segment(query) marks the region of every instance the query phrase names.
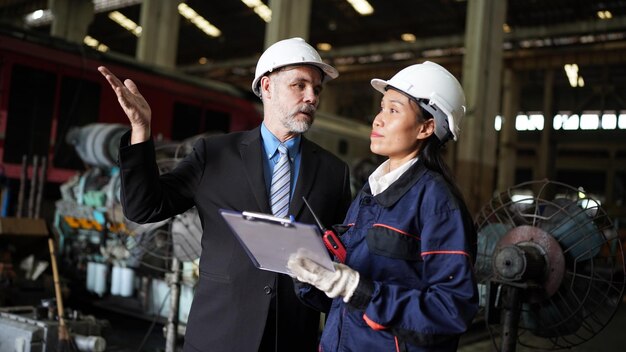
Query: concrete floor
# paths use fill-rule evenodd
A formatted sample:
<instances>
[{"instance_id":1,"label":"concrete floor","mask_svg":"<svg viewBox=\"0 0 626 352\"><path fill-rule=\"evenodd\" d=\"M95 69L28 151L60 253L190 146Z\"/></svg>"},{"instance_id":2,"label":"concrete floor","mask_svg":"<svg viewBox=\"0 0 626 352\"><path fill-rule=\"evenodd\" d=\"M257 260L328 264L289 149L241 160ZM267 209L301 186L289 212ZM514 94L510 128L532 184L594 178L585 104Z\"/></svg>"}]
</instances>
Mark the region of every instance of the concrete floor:
<instances>
[{"instance_id":1,"label":"concrete floor","mask_svg":"<svg viewBox=\"0 0 626 352\"><path fill-rule=\"evenodd\" d=\"M163 325L158 323L153 325L150 321L130 317L100 310L98 312L99 318L104 318L110 321L112 330L108 335L108 346L107 351L118 352L160 352L165 350L165 340L163 336ZM623 302L613 318L603 330L589 341L568 350L575 352L619 352L626 351L626 303ZM470 332L462 337L458 352L489 352L496 351L489 336L487 329L480 324L476 324ZM525 347L518 344L515 352L529 352L538 350ZM144 344L139 348L142 342Z\"/></svg>"}]
</instances>

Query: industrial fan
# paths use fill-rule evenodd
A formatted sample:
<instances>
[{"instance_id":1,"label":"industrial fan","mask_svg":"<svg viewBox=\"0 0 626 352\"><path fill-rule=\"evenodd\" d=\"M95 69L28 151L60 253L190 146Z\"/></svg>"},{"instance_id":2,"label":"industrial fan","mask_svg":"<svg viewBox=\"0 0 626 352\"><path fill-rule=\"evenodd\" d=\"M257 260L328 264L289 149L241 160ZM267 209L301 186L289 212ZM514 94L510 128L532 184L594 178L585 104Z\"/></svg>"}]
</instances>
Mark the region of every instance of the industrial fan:
<instances>
[{"instance_id":1,"label":"industrial fan","mask_svg":"<svg viewBox=\"0 0 626 352\"><path fill-rule=\"evenodd\" d=\"M610 321L622 300L625 283L625 273L623 247L614 226L599 202L591 198L582 190L557 182L545 180L524 183L513 187L493 198L479 213L476 219L478 234L478 249L475 267L486 321L495 347L500 351L514 351L517 345L544 350L554 350L568 348L584 343L600 332Z\"/></svg>"}]
</instances>

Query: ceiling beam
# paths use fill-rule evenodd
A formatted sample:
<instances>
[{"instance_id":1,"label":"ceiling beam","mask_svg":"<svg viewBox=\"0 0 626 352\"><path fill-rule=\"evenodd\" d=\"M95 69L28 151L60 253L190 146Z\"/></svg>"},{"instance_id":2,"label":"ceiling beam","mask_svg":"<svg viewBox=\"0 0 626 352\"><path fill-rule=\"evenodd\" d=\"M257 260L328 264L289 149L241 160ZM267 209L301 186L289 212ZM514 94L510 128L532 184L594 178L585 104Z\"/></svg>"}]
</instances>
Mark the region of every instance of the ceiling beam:
<instances>
[{"instance_id":1,"label":"ceiling beam","mask_svg":"<svg viewBox=\"0 0 626 352\"><path fill-rule=\"evenodd\" d=\"M581 36L604 33L612 33L626 31L626 16L621 16L605 21L597 20L581 21L550 26L544 26L524 28L513 28L513 32L504 34L504 42L517 43L527 40L564 37L577 35ZM376 55L388 55L401 52L407 52L420 53L425 50L440 48L462 48L464 44L464 34L420 39L412 43L400 42L392 42L376 43L339 48L320 53L324 59L329 60L345 57L360 57ZM241 67L255 67L258 56L245 58L231 59L223 61L204 64L205 65L196 64L179 68L186 73L198 74L207 73L214 70L220 70ZM553 46L547 48L559 48Z\"/></svg>"}]
</instances>

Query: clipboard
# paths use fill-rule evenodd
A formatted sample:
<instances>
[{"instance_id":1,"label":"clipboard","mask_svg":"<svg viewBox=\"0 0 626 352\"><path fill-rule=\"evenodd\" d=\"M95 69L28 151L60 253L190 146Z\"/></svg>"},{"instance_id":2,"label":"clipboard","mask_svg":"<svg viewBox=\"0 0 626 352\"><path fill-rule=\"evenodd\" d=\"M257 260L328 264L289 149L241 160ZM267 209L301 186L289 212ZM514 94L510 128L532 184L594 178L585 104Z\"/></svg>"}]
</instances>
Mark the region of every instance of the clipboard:
<instances>
[{"instance_id":1,"label":"clipboard","mask_svg":"<svg viewBox=\"0 0 626 352\"><path fill-rule=\"evenodd\" d=\"M296 222L286 218L280 218L267 214L251 212L240 212L221 209L220 213L240 242L255 266L260 269L294 276L286 266L290 255L298 253L309 258L329 270L335 271L331 257L322 241L320 231L315 225Z\"/></svg>"}]
</instances>

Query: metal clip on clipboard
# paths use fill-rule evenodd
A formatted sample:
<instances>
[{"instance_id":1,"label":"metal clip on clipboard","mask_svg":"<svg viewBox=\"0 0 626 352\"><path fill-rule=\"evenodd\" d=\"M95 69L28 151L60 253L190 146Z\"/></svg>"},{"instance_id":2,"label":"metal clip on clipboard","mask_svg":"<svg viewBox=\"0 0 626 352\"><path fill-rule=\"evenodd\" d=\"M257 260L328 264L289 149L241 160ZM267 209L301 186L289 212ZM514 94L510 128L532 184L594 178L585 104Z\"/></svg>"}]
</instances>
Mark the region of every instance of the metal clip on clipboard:
<instances>
[{"instance_id":1,"label":"metal clip on clipboard","mask_svg":"<svg viewBox=\"0 0 626 352\"><path fill-rule=\"evenodd\" d=\"M252 212L244 211L240 214L247 220L254 221L264 221L276 223L280 224L286 227L292 227L295 221L292 215L288 218L275 217L275 216L268 214Z\"/></svg>"}]
</instances>

